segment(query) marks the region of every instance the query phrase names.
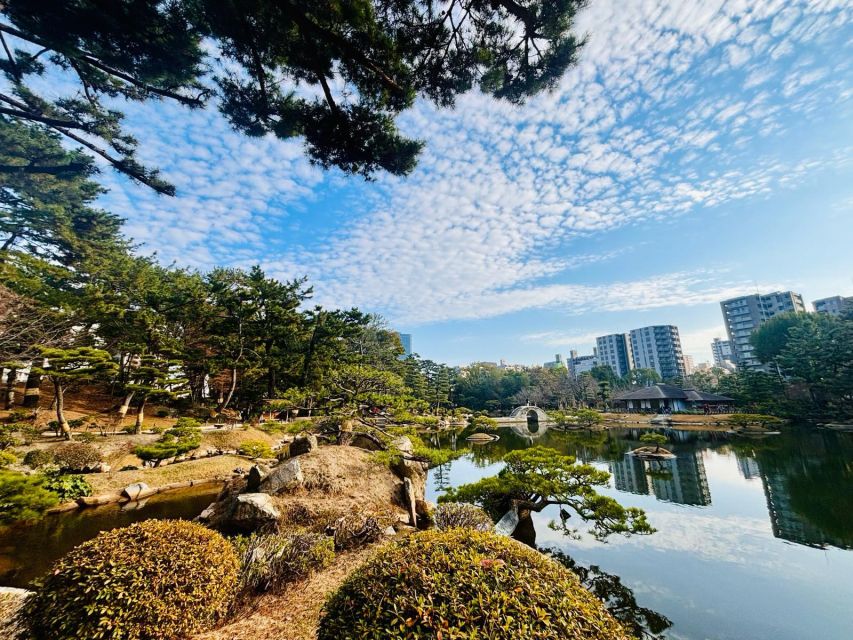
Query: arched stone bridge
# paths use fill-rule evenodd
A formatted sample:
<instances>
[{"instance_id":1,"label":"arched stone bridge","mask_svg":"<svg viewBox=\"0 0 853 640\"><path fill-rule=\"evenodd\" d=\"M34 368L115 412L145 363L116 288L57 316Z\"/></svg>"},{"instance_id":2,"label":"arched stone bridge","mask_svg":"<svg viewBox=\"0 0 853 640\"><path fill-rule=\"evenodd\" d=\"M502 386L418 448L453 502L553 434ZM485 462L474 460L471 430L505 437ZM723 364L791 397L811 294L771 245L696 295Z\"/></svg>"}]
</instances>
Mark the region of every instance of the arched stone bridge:
<instances>
[{"instance_id":1,"label":"arched stone bridge","mask_svg":"<svg viewBox=\"0 0 853 640\"><path fill-rule=\"evenodd\" d=\"M524 405L515 408L511 413L509 417L518 420L526 420L533 412L539 422L551 421L545 411L534 405Z\"/></svg>"}]
</instances>

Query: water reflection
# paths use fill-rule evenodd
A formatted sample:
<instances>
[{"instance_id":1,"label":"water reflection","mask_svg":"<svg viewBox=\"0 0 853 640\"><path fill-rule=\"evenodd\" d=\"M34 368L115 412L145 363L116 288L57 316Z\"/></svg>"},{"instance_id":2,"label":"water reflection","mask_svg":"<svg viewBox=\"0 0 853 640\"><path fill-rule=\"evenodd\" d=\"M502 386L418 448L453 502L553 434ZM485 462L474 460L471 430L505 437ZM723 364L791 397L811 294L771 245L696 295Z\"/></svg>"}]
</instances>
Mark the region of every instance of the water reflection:
<instances>
[{"instance_id":1,"label":"water reflection","mask_svg":"<svg viewBox=\"0 0 853 640\"><path fill-rule=\"evenodd\" d=\"M661 501L702 508L713 505L704 456L710 451L734 455L741 476L745 479L762 483L774 537L813 547L853 549L853 435L811 429L789 428L780 435L758 439L741 437L719 432L669 429L663 430L672 444L667 447L676 454L676 459L661 461L644 461L626 454L641 444L638 438L647 431L636 429L612 429L604 431L570 431L544 430L535 440L511 428L501 429L500 441L472 449L468 459L480 470L498 464L509 451L534 445L548 446L582 461L606 465L612 475L612 483L619 492L652 496ZM450 487L449 464L432 471L433 490L440 492ZM468 437L464 433L435 436L433 446L454 446L458 437Z\"/></svg>"}]
</instances>

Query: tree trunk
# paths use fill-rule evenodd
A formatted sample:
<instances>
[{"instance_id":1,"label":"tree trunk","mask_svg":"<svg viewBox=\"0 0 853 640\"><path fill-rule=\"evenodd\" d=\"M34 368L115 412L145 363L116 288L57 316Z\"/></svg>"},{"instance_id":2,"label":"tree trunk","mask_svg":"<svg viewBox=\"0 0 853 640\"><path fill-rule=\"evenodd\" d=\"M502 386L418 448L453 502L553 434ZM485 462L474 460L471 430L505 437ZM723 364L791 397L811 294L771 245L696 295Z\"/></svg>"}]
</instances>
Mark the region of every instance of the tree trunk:
<instances>
[{"instance_id":1,"label":"tree trunk","mask_svg":"<svg viewBox=\"0 0 853 640\"><path fill-rule=\"evenodd\" d=\"M220 402L217 408L217 412L221 412L227 407L231 400L237 385L237 369L232 367L231 380L230 387L227 395L224 399L220 398Z\"/></svg>"},{"instance_id":2,"label":"tree trunk","mask_svg":"<svg viewBox=\"0 0 853 640\"><path fill-rule=\"evenodd\" d=\"M125 396L122 402L117 411L116 422L119 426L123 420L126 416L135 393L134 391L129 391Z\"/></svg>"},{"instance_id":3,"label":"tree trunk","mask_svg":"<svg viewBox=\"0 0 853 640\"><path fill-rule=\"evenodd\" d=\"M144 411L147 399L147 396L143 395L140 400L137 406L136 419L135 424L134 433L141 434L144 421Z\"/></svg>"},{"instance_id":4,"label":"tree trunk","mask_svg":"<svg viewBox=\"0 0 853 640\"><path fill-rule=\"evenodd\" d=\"M67 441L73 439L70 426L64 414L64 390L60 383L56 382L54 384L55 396L54 402L57 421L61 432Z\"/></svg>"},{"instance_id":5,"label":"tree trunk","mask_svg":"<svg viewBox=\"0 0 853 640\"><path fill-rule=\"evenodd\" d=\"M17 368L11 368L8 373L6 382L4 408L7 410L13 409L15 400L15 384L17 376Z\"/></svg>"},{"instance_id":6,"label":"tree trunk","mask_svg":"<svg viewBox=\"0 0 853 640\"><path fill-rule=\"evenodd\" d=\"M40 401L40 389L42 378L42 376L31 371L28 376L25 387L23 402L23 407L35 409L38 408Z\"/></svg>"}]
</instances>

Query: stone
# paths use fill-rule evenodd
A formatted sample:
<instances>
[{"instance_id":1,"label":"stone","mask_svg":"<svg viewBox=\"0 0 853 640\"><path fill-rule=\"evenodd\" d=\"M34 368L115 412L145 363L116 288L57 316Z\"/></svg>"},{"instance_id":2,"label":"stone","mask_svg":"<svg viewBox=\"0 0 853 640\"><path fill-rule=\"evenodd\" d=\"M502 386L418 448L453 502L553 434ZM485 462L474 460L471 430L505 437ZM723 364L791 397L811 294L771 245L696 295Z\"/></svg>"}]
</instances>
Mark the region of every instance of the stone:
<instances>
[{"instance_id":1,"label":"stone","mask_svg":"<svg viewBox=\"0 0 853 640\"><path fill-rule=\"evenodd\" d=\"M250 468L247 478L246 493L255 493L259 491L259 488L262 481L269 473L269 469L265 466L256 464Z\"/></svg>"},{"instance_id":2,"label":"stone","mask_svg":"<svg viewBox=\"0 0 853 640\"><path fill-rule=\"evenodd\" d=\"M318 442L315 435L309 433L307 434L303 434L294 439L294 441L290 444L289 451L291 457L307 454L314 450L318 447Z\"/></svg>"},{"instance_id":3,"label":"stone","mask_svg":"<svg viewBox=\"0 0 853 640\"><path fill-rule=\"evenodd\" d=\"M394 537L397 533L394 527L389 525L389 526L384 529L383 531L383 535L387 537Z\"/></svg>"},{"instance_id":4,"label":"stone","mask_svg":"<svg viewBox=\"0 0 853 640\"><path fill-rule=\"evenodd\" d=\"M149 494L150 488L145 482L139 482L127 486L122 491L122 495L132 501L136 501L143 495Z\"/></svg>"},{"instance_id":5,"label":"stone","mask_svg":"<svg viewBox=\"0 0 853 640\"><path fill-rule=\"evenodd\" d=\"M268 524L275 523L281 518L281 514L274 504L271 496L265 493L248 493L237 496L228 523L231 527L245 531L254 531Z\"/></svg>"},{"instance_id":6,"label":"stone","mask_svg":"<svg viewBox=\"0 0 853 640\"><path fill-rule=\"evenodd\" d=\"M404 478L403 485L404 504L407 510L409 517L409 525L415 527L417 526L416 498L413 484L410 478Z\"/></svg>"},{"instance_id":7,"label":"stone","mask_svg":"<svg viewBox=\"0 0 853 640\"><path fill-rule=\"evenodd\" d=\"M205 523L210 521L216 513L217 509L217 503L213 502L198 515L197 520Z\"/></svg>"},{"instance_id":8,"label":"stone","mask_svg":"<svg viewBox=\"0 0 853 640\"><path fill-rule=\"evenodd\" d=\"M415 504L417 516L425 517L431 514L435 509L435 505L431 502L426 500L420 499L416 499Z\"/></svg>"},{"instance_id":9,"label":"stone","mask_svg":"<svg viewBox=\"0 0 853 640\"><path fill-rule=\"evenodd\" d=\"M392 463L392 470L396 475L402 479L408 479L412 482L416 500L425 498L426 483L428 464L417 460L406 459L405 457L400 457Z\"/></svg>"},{"instance_id":10,"label":"stone","mask_svg":"<svg viewBox=\"0 0 853 640\"><path fill-rule=\"evenodd\" d=\"M290 459L273 468L269 475L259 483L258 491L267 494L276 494L287 491L291 491L302 486L304 478L298 459Z\"/></svg>"},{"instance_id":11,"label":"stone","mask_svg":"<svg viewBox=\"0 0 853 640\"><path fill-rule=\"evenodd\" d=\"M100 462L94 466L91 470L95 473L106 473L111 470L111 466L104 462Z\"/></svg>"},{"instance_id":12,"label":"stone","mask_svg":"<svg viewBox=\"0 0 853 640\"><path fill-rule=\"evenodd\" d=\"M365 434L355 433L349 440L348 445L354 447L370 451L379 451L383 448L381 443Z\"/></svg>"},{"instance_id":13,"label":"stone","mask_svg":"<svg viewBox=\"0 0 853 640\"><path fill-rule=\"evenodd\" d=\"M414 448L412 442L408 436L400 436L391 441L391 448L396 450L405 455L412 456L414 453Z\"/></svg>"}]
</instances>

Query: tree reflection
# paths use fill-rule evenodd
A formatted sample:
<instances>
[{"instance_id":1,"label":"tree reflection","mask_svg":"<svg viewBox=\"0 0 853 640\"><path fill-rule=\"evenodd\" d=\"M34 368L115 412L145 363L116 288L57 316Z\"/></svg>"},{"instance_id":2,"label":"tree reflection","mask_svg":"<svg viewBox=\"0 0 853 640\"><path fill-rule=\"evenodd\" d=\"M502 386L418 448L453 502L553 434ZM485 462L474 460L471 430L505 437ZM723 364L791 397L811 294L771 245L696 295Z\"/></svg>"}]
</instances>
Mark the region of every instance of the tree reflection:
<instances>
[{"instance_id":1,"label":"tree reflection","mask_svg":"<svg viewBox=\"0 0 853 640\"><path fill-rule=\"evenodd\" d=\"M610 613L638 638L645 638L655 640L664 638L663 632L672 626L672 622L666 616L649 608L639 605L632 589L623 584L620 577L603 571L596 565L586 566L580 565L571 557L560 550L546 549L542 550L575 574L584 586L604 603Z\"/></svg>"}]
</instances>

